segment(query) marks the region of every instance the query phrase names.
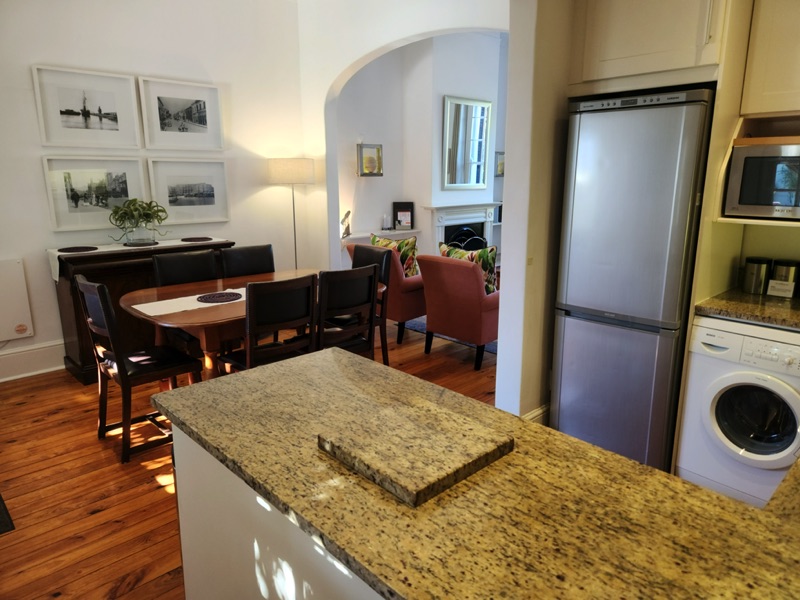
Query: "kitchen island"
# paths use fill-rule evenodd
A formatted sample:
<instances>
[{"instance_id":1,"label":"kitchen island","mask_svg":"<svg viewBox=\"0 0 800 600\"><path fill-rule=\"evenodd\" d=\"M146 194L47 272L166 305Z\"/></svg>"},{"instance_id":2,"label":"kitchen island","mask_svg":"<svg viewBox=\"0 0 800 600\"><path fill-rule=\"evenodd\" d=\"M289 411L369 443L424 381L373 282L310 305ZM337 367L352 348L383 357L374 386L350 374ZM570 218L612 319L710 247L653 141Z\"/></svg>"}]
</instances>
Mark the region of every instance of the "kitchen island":
<instances>
[{"instance_id":1,"label":"kitchen island","mask_svg":"<svg viewBox=\"0 0 800 600\"><path fill-rule=\"evenodd\" d=\"M279 588L278 597L357 597L414 598L687 597L800 597L800 515L785 498L800 498L800 476L787 477L779 491L782 501L776 510L760 510L387 367L334 348L153 396L153 404L171 419L175 430L175 462L187 599L210 597L262 598ZM426 440L397 434L405 426L391 414L410 414L419 415L407 428L418 431L428 415L440 419L443 411L514 439L514 449L416 508L404 504L376 484L356 474L318 447L318 433L364 429L367 436L382 422L386 442L397 440L394 456L400 469L426 449ZM295 558L313 554L365 587L342 596L304 576ZM306 546L286 538L282 523L310 542ZM256 500L239 503L249 492ZM277 515L280 521L258 528Z\"/></svg>"}]
</instances>

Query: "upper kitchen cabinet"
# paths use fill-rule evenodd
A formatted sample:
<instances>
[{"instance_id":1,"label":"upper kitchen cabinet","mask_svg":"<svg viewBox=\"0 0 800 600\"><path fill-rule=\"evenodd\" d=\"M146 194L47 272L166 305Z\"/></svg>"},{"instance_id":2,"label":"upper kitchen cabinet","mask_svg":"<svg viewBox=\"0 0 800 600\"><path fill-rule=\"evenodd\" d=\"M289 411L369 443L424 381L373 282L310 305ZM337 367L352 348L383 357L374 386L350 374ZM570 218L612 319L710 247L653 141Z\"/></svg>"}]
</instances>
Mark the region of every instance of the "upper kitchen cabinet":
<instances>
[{"instance_id":1,"label":"upper kitchen cabinet","mask_svg":"<svg viewBox=\"0 0 800 600\"><path fill-rule=\"evenodd\" d=\"M585 40L580 77L581 81L588 81L652 73L719 64L720 44L726 0L672 0L668 3L661 0L578 0L576 15L579 21L576 25L578 31L584 29Z\"/></svg>"},{"instance_id":2,"label":"upper kitchen cabinet","mask_svg":"<svg viewBox=\"0 0 800 600\"><path fill-rule=\"evenodd\" d=\"M800 37L798 33L798 22L800 22L800 3L796 0L755 0L741 109L742 115L795 112L800 111L800 70L797 66L800 55Z\"/></svg>"}]
</instances>

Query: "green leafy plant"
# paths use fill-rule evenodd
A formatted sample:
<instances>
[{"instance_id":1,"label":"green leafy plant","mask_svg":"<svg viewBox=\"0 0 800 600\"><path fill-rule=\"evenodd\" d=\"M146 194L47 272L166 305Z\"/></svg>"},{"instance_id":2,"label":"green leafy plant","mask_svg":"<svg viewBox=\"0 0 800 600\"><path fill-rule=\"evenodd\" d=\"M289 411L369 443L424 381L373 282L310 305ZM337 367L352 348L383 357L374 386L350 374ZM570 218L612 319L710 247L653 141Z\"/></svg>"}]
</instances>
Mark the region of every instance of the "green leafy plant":
<instances>
[{"instance_id":1,"label":"green leafy plant","mask_svg":"<svg viewBox=\"0 0 800 600\"><path fill-rule=\"evenodd\" d=\"M157 232L162 236L167 234L159 231L156 225L160 225L169 217L166 209L155 201L143 201L136 198L127 199L122 205L114 206L109 217L109 222L124 232L119 238L111 238L118 242L129 232L141 227L146 227Z\"/></svg>"}]
</instances>

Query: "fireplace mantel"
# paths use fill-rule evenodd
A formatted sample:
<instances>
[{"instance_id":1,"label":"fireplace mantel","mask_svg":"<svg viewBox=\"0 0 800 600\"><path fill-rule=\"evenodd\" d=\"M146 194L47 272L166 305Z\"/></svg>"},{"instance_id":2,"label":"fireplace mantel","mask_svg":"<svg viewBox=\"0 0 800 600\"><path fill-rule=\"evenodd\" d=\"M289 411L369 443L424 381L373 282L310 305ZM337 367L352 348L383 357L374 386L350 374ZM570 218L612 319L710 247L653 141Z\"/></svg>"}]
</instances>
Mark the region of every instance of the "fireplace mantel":
<instances>
[{"instance_id":1,"label":"fireplace mantel","mask_svg":"<svg viewBox=\"0 0 800 600\"><path fill-rule=\"evenodd\" d=\"M495 210L503 204L491 201L483 203L477 203L453 205L423 206L423 208L431 212L432 222L432 229L436 243L444 239L445 226L484 222L484 236L488 245L494 245L493 236L493 227Z\"/></svg>"}]
</instances>

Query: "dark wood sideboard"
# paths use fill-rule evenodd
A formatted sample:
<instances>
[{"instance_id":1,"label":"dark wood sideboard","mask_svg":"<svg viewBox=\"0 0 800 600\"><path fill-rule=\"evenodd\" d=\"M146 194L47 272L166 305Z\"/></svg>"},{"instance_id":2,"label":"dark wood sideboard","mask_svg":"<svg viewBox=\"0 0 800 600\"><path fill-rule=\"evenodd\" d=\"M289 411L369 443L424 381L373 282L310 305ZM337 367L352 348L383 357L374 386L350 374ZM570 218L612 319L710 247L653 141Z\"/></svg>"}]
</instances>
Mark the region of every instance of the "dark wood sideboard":
<instances>
[{"instance_id":1,"label":"dark wood sideboard","mask_svg":"<svg viewBox=\"0 0 800 600\"><path fill-rule=\"evenodd\" d=\"M105 284L108 288L115 306L119 327L132 347L153 344L155 335L154 326L134 317L119 307L119 297L131 291L154 286L152 256L156 254L206 249L217 249L231 247L236 242L216 239L206 242L196 242L135 248L123 248L119 250L58 253L58 278L56 282L57 296L65 348L64 364L66 369L84 385L96 382L96 365L74 278L81 273L90 281Z\"/></svg>"}]
</instances>

